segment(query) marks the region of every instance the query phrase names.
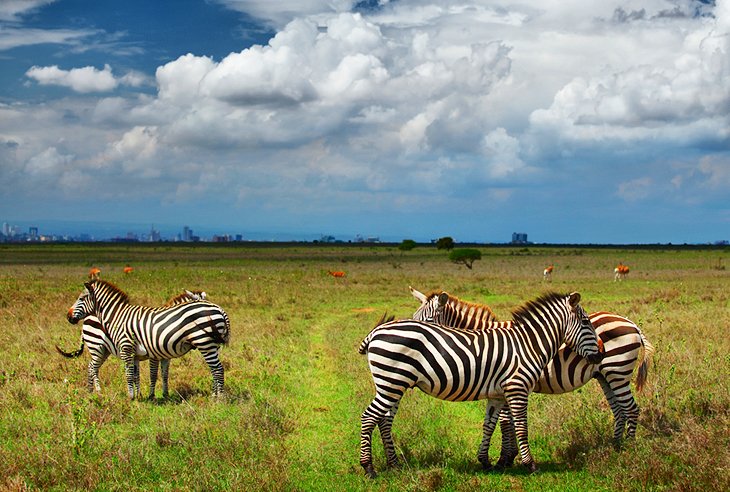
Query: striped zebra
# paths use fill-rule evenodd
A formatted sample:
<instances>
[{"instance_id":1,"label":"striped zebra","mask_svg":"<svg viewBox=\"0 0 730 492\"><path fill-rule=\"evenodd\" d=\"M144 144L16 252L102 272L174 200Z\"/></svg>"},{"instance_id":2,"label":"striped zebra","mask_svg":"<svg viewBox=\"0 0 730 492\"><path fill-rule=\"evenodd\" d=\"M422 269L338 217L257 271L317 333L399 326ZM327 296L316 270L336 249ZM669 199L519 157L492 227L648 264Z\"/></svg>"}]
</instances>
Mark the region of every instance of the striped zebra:
<instances>
[{"instance_id":1,"label":"striped zebra","mask_svg":"<svg viewBox=\"0 0 730 492\"><path fill-rule=\"evenodd\" d=\"M561 295L549 293L515 310L512 321L490 323L485 330L473 331L457 329L423 321L403 320L380 324L373 329L360 345L358 353L367 354L369 366L375 384L376 396L361 416L360 463L369 477L376 477L371 454L373 429L378 426L384 444L388 466L396 466L397 462L391 430L400 400L407 389L415 387L436 398L452 401L469 401L489 399L483 427L483 438L477 456L484 469L490 469L488 449L500 410L506 403L512 415L523 464L533 471L537 469L527 440L527 397L538 380L543 369L564 343L596 364L601 360L597 336L580 304L580 294Z\"/></svg>"},{"instance_id":2,"label":"striped zebra","mask_svg":"<svg viewBox=\"0 0 730 492\"><path fill-rule=\"evenodd\" d=\"M112 284L101 280L85 283L85 288L67 314L68 321L73 324L90 315L96 316L107 329L111 339L125 365L125 373L129 397L134 399L139 391L134 384L134 360L138 345L142 346L146 356L155 361L167 360L181 356L196 348L204 358L211 371L213 380L213 395L222 394L224 381L224 370L218 355L220 346L229 343L230 323L227 315L220 307L207 301L193 301L166 307L149 307L130 304L128 295Z\"/></svg>"},{"instance_id":3,"label":"striped zebra","mask_svg":"<svg viewBox=\"0 0 730 492\"><path fill-rule=\"evenodd\" d=\"M69 358L76 358L82 356L85 344L90 355L90 359L87 372L88 376L87 383L89 391L101 391L99 375L99 370L110 355L119 357L119 353L108 332L96 316L90 315L85 318L82 327L80 348L72 352L66 352L56 345L56 350L63 356ZM149 398L154 399L159 364L161 361L162 374L163 398L168 398L169 360L158 361L153 359L150 362L150 389ZM170 299L164 306L166 307L184 303L189 301L206 300L207 296L205 292L185 290L180 294ZM143 347L138 346L134 360L134 384L138 393L140 388L139 361L148 359Z\"/></svg>"},{"instance_id":4,"label":"striped zebra","mask_svg":"<svg viewBox=\"0 0 730 492\"><path fill-rule=\"evenodd\" d=\"M598 381L611 408L614 418L614 443L619 447L625 431L628 439L635 436L639 412L639 408L632 394L630 386L634 370L637 365L636 389L641 392L647 379L649 361L654 349L637 325L626 318L608 312L596 312L588 315L603 346L604 358L598 365L591 364L567 347L561 347L556 355L544 369L533 390L538 393L559 394L569 392L581 387L593 378ZM442 291L435 291L424 294L410 287L411 293L422 304L412 317L417 320L431 321L452 327L479 331L497 319L488 306L463 301ZM509 413L503 412L500 416L503 439L503 448L499 466L509 466L517 455Z\"/></svg>"}]
</instances>

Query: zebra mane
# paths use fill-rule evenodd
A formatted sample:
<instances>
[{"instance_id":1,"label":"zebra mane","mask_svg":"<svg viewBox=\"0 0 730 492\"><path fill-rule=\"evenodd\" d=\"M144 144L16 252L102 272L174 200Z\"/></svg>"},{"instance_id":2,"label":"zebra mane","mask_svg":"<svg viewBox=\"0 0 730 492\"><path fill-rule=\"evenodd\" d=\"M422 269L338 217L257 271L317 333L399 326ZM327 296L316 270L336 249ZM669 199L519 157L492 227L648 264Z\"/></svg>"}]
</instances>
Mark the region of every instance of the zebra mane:
<instances>
[{"instance_id":1,"label":"zebra mane","mask_svg":"<svg viewBox=\"0 0 730 492\"><path fill-rule=\"evenodd\" d=\"M187 292L183 292L169 299L164 305L164 307L168 307L184 302L186 302L193 299L189 296ZM191 293L199 296L204 292L195 290L193 291L188 291Z\"/></svg>"},{"instance_id":2,"label":"zebra mane","mask_svg":"<svg viewBox=\"0 0 730 492\"><path fill-rule=\"evenodd\" d=\"M543 306L553 303L556 301L564 299L568 295L564 294L560 294L556 292L547 292L536 299L528 301L523 305L512 310L513 321L518 322L522 322L530 319L532 314L539 310Z\"/></svg>"},{"instance_id":3,"label":"zebra mane","mask_svg":"<svg viewBox=\"0 0 730 492\"><path fill-rule=\"evenodd\" d=\"M97 285L104 289L106 289L118 295L121 302L126 303L130 303L128 295L123 291L115 285L108 281L100 279L95 279L85 284L87 287L91 286L95 286Z\"/></svg>"},{"instance_id":4,"label":"zebra mane","mask_svg":"<svg viewBox=\"0 0 730 492\"><path fill-rule=\"evenodd\" d=\"M480 310L488 312L492 320L497 321L496 316L488 305L463 300L442 290L433 290L426 294L427 302L444 293L448 296L447 307L449 304L451 308L464 308L467 310L473 310L475 311Z\"/></svg>"}]
</instances>

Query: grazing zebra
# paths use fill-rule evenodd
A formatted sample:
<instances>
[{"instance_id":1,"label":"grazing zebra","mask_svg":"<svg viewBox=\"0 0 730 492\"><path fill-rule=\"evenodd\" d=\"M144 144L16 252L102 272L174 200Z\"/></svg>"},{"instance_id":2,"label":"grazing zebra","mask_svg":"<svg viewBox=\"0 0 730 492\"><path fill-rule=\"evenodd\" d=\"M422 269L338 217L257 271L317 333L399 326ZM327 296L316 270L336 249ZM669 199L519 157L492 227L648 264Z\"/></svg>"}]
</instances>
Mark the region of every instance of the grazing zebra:
<instances>
[{"instance_id":1,"label":"grazing zebra","mask_svg":"<svg viewBox=\"0 0 730 492\"><path fill-rule=\"evenodd\" d=\"M417 387L431 396L450 401L470 401L488 398L488 404L483 427L483 438L477 456L484 469L490 469L488 449L500 410L506 403L512 415L523 464L533 471L537 469L527 440L527 398L545 366L564 343L596 364L601 360L596 334L579 302L579 293L562 296L551 292L513 311L513 321L488 323L486 330L468 331L416 320L401 320L377 325L359 346L359 353L366 354L376 389L376 396L361 416L360 463L369 477L376 477L371 454L371 440L374 427L379 427L389 465L394 466L398 464L390 430L400 401L407 389Z\"/></svg>"},{"instance_id":2,"label":"grazing zebra","mask_svg":"<svg viewBox=\"0 0 730 492\"><path fill-rule=\"evenodd\" d=\"M166 360L182 356L192 349L198 349L211 370L213 381L213 393L216 397L222 393L224 381L224 370L218 355L220 346L229 342L230 324L227 315L220 307L207 301L192 301L177 305L155 308L130 304L127 294L108 282L97 280L85 284L85 288L67 314L68 320L73 324L90 315L96 316L107 329L111 339L125 365L125 371L129 397L134 398L136 394L134 383L134 360L138 344L142 347L146 356L155 361Z\"/></svg>"},{"instance_id":3,"label":"grazing zebra","mask_svg":"<svg viewBox=\"0 0 730 492\"><path fill-rule=\"evenodd\" d=\"M614 418L614 441L617 446L622 442L625 428L628 439L635 436L639 410L631 391L630 385L635 368L638 364L636 384L637 392L642 390L647 378L649 361L654 349L636 324L626 318L606 312L596 312L588 315L603 346L604 358L598 365L591 364L564 345L544 369L533 390L539 393L560 394L572 391L595 379L599 382L611 408ZM483 329L487 324L496 320L493 312L485 305L465 302L442 291L435 291L425 295L411 287L411 293L422 304L412 317L417 320L433 321L450 327L474 330ZM504 412L500 416L503 438L503 448L499 466L509 466L516 456L517 451L514 447L514 440L509 413Z\"/></svg>"},{"instance_id":4,"label":"grazing zebra","mask_svg":"<svg viewBox=\"0 0 730 492\"><path fill-rule=\"evenodd\" d=\"M96 316L90 315L84 319L81 336L82 340L78 350L71 352L66 352L56 345L56 350L65 357L70 358L80 357L83 353L85 343L91 358L88 367L88 391L101 391L99 376L99 369L110 355L119 357L119 353L108 332ZM170 299L164 306L171 306L194 300L206 300L206 293L202 291L186 291ZM135 387L139 393L140 386L139 367L139 361L148 359L142 347L138 347L134 360ZM154 399L159 361L152 359L150 363L150 389L149 398ZM162 372L163 398L168 397L169 360L161 360Z\"/></svg>"}]
</instances>

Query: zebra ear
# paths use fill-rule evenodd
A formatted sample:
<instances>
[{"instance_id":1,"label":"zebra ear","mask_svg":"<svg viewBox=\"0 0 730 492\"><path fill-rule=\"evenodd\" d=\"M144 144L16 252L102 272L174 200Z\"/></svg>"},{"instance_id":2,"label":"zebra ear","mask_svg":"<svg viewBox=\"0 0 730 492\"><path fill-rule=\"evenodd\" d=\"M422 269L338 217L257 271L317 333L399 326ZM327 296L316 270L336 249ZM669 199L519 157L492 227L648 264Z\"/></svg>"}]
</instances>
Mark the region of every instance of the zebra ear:
<instances>
[{"instance_id":1,"label":"zebra ear","mask_svg":"<svg viewBox=\"0 0 730 492\"><path fill-rule=\"evenodd\" d=\"M580 302L581 298L581 296L578 292L574 292L569 295L569 302L570 306L574 309L577 307Z\"/></svg>"},{"instance_id":2,"label":"zebra ear","mask_svg":"<svg viewBox=\"0 0 730 492\"><path fill-rule=\"evenodd\" d=\"M445 292L442 292L438 297L438 303L440 307L445 306L449 299L449 294Z\"/></svg>"},{"instance_id":3,"label":"zebra ear","mask_svg":"<svg viewBox=\"0 0 730 492\"><path fill-rule=\"evenodd\" d=\"M422 303L422 304L426 302L426 296L422 293L410 286L409 287L411 293L415 299Z\"/></svg>"}]
</instances>

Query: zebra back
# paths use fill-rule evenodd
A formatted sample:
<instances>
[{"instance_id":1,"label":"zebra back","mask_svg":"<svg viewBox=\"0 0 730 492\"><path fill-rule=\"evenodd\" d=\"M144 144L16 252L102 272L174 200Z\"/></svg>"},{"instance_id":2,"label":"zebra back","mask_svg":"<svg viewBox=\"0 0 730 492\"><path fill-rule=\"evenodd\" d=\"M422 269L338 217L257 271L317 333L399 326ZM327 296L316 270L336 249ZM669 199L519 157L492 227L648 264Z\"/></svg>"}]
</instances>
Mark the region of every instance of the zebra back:
<instances>
[{"instance_id":1,"label":"zebra back","mask_svg":"<svg viewBox=\"0 0 730 492\"><path fill-rule=\"evenodd\" d=\"M424 295L411 288L412 294L423 303L411 318L416 320L429 321L456 328L471 330L486 330L491 322L499 320L487 305L468 302L451 295L444 291L436 290Z\"/></svg>"},{"instance_id":2,"label":"zebra back","mask_svg":"<svg viewBox=\"0 0 730 492\"><path fill-rule=\"evenodd\" d=\"M394 320L395 316L388 316L386 311L370 332L361 343L358 349L358 353L363 355L367 353L367 349L377 327L390 322Z\"/></svg>"}]
</instances>

